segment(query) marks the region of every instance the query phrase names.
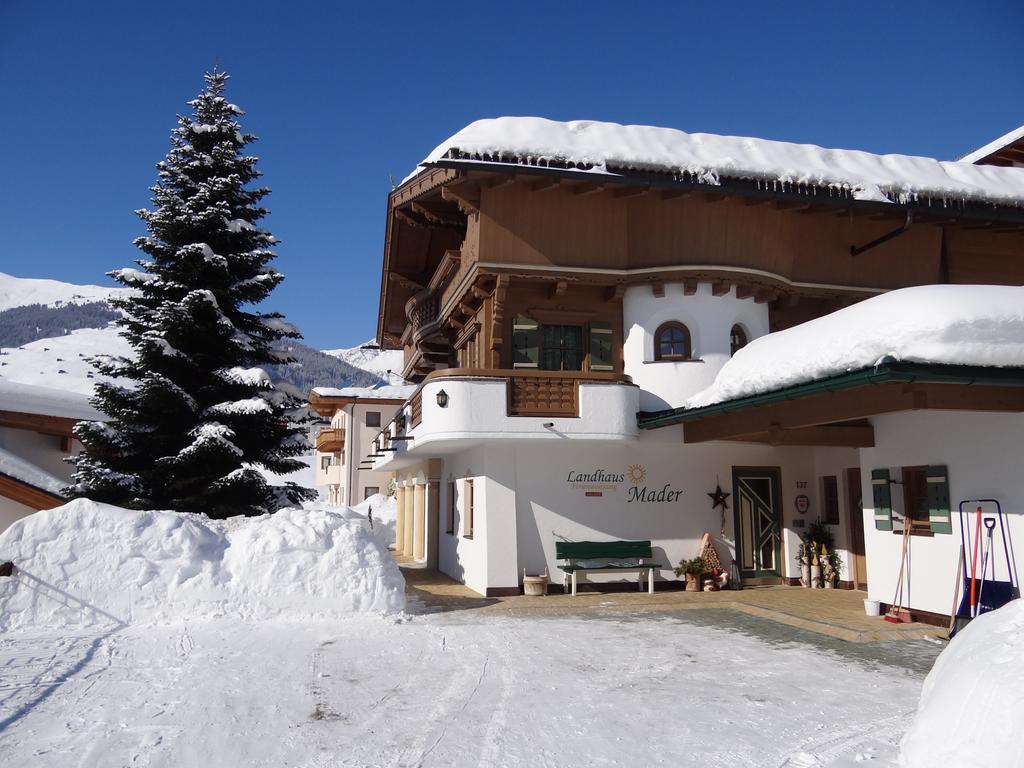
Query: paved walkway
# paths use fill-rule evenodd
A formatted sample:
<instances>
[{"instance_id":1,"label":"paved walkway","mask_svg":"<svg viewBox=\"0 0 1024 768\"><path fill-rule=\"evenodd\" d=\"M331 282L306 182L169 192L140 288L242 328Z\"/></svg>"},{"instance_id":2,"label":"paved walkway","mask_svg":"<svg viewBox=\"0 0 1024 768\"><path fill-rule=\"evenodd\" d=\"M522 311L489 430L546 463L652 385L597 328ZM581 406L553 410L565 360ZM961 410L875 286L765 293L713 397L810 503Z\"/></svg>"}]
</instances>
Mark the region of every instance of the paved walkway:
<instances>
[{"instance_id":1,"label":"paved walkway","mask_svg":"<svg viewBox=\"0 0 1024 768\"><path fill-rule=\"evenodd\" d=\"M946 633L941 628L919 623L895 624L865 615L863 603L866 593L852 590L812 590L795 587L763 587L708 593L689 593L678 590L647 592L581 593L575 597L560 594L541 597L483 597L440 573L413 564L400 556L398 560L406 580L406 589L411 611L434 612L468 610L485 614L521 616L560 616L631 613L650 613L669 614L681 611L708 609L730 609L793 627L855 643L944 637Z\"/></svg>"}]
</instances>

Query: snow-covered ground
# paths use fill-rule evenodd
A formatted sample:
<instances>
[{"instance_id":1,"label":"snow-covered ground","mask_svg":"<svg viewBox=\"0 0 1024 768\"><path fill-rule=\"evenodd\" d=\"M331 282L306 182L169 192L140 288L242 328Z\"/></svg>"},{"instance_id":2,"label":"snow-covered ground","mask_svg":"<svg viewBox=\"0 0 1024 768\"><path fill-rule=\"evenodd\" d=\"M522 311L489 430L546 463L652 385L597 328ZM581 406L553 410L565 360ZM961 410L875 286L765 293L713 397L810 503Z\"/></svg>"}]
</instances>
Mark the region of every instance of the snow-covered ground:
<instances>
[{"instance_id":1,"label":"snow-covered ground","mask_svg":"<svg viewBox=\"0 0 1024 768\"><path fill-rule=\"evenodd\" d=\"M870 669L809 645L776 646L740 633L669 618L482 618L466 612L404 618L355 617L345 621L188 621L83 634L48 632L0 638L0 751L13 764L47 766L549 766L728 765L733 768L783 766L894 765L898 743L916 703L921 680L897 669Z\"/></svg>"},{"instance_id":2,"label":"snow-covered ground","mask_svg":"<svg viewBox=\"0 0 1024 768\"><path fill-rule=\"evenodd\" d=\"M19 570L0 581L0 752L11 765L54 766L584 766L645 765L814 766L893 765L921 689L921 674L904 668L870 666L816 643L785 641L676 616L611 613L558 617L474 612L475 600L458 610L437 612L414 598L404 612L403 580L380 540L370 535L360 510L291 509L264 518L211 521L198 515L130 511L79 501L18 522L0 537L0 560L12 559Z\"/></svg>"}]
</instances>

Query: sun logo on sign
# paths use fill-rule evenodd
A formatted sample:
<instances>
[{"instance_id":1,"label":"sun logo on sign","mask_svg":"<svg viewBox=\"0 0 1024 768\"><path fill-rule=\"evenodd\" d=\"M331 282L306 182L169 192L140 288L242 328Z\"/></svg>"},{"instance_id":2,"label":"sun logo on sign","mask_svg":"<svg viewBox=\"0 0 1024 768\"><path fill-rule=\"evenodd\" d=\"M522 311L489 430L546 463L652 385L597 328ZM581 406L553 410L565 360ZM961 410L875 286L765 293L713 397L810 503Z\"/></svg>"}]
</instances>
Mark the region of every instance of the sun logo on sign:
<instances>
[{"instance_id":1,"label":"sun logo on sign","mask_svg":"<svg viewBox=\"0 0 1024 768\"><path fill-rule=\"evenodd\" d=\"M646 478L646 471L644 466L639 464L635 464L630 466L627 473L630 480L635 484L642 483Z\"/></svg>"}]
</instances>

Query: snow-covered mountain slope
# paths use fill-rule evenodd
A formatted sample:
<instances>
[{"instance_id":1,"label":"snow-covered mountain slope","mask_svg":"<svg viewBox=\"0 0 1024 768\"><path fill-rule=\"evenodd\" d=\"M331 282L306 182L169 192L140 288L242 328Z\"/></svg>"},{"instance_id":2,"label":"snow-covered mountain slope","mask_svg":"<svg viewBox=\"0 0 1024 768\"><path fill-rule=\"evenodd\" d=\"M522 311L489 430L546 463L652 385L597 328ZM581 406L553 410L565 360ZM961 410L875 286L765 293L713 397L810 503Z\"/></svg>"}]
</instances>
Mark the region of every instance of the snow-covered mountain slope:
<instances>
[{"instance_id":1,"label":"snow-covered mountain slope","mask_svg":"<svg viewBox=\"0 0 1024 768\"><path fill-rule=\"evenodd\" d=\"M111 326L100 329L79 329L66 335L34 341L16 348L4 348L0 353L0 378L6 381L39 386L90 395L97 377L88 361L90 357L103 354L131 355L131 348L119 334L116 327Z\"/></svg>"},{"instance_id":2,"label":"snow-covered mountain slope","mask_svg":"<svg viewBox=\"0 0 1024 768\"><path fill-rule=\"evenodd\" d=\"M397 378L404 367L403 354L402 350L383 350L376 346L375 341L371 340L355 347L323 350L325 354L335 357L353 366L368 371L386 379L389 370Z\"/></svg>"},{"instance_id":3,"label":"snow-covered mountain slope","mask_svg":"<svg viewBox=\"0 0 1024 768\"><path fill-rule=\"evenodd\" d=\"M38 304L55 307L71 304L83 304L107 300L112 297L127 293L127 289L92 285L77 285L49 279L21 278L0 272L0 311L16 307Z\"/></svg>"}]
</instances>

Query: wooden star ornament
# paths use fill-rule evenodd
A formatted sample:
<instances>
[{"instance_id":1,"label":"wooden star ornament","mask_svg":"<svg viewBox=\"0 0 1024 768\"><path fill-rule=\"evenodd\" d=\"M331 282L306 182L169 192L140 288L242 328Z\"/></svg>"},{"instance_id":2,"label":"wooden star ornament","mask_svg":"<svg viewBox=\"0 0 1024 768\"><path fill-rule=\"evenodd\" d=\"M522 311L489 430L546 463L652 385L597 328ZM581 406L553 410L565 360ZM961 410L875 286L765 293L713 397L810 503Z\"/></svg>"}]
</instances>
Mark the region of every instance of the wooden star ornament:
<instances>
[{"instance_id":1,"label":"wooden star ornament","mask_svg":"<svg viewBox=\"0 0 1024 768\"><path fill-rule=\"evenodd\" d=\"M722 536L725 537L727 499L731 494L725 492L720 488L720 483L716 482L716 490L707 494L713 501L712 510L721 506L721 516L720 531Z\"/></svg>"}]
</instances>

